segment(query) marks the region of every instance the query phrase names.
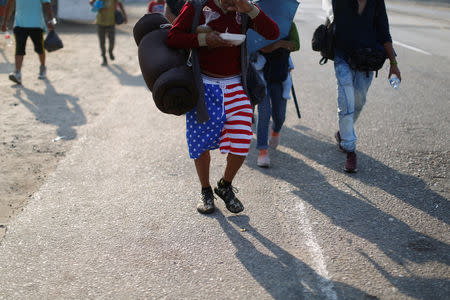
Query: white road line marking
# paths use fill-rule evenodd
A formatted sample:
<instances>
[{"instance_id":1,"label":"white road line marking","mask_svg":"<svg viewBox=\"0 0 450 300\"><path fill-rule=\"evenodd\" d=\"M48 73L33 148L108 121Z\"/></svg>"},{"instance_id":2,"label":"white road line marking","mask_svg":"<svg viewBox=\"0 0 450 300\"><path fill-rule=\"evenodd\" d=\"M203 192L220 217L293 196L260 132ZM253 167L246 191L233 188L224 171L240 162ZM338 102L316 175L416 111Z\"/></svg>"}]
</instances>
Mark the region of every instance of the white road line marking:
<instances>
[{"instance_id":1,"label":"white road line marking","mask_svg":"<svg viewBox=\"0 0 450 300\"><path fill-rule=\"evenodd\" d=\"M433 55L430 53L415 47L410 46L403 43L397 41L393 41L393 44L395 44L409 49L426 55L431 55L429 56Z\"/></svg>"},{"instance_id":2,"label":"white road line marking","mask_svg":"<svg viewBox=\"0 0 450 300\"><path fill-rule=\"evenodd\" d=\"M307 239L305 244L308 245L311 250L311 254L313 255L313 262L315 266L316 272L322 277L320 280L320 285L322 292L326 295L326 299L334 300L338 299L336 292L334 290L334 285L330 278L326 265L322 250L320 246L317 242L314 232L313 232L311 224L307 215L305 205L301 202L297 202L296 207L300 214L300 221L302 225L302 228Z\"/></svg>"}]
</instances>

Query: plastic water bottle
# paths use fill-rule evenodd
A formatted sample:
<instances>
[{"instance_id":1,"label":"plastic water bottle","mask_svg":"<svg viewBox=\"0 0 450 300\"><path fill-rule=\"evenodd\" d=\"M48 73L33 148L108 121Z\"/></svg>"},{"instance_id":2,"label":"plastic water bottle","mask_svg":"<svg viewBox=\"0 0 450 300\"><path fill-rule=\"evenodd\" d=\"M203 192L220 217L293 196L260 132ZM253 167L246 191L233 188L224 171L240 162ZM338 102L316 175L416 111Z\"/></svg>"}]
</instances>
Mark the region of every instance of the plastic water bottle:
<instances>
[{"instance_id":1,"label":"plastic water bottle","mask_svg":"<svg viewBox=\"0 0 450 300\"><path fill-rule=\"evenodd\" d=\"M13 43L11 34L9 32L5 32L4 36L6 45L8 46L12 46Z\"/></svg>"},{"instance_id":2,"label":"plastic water bottle","mask_svg":"<svg viewBox=\"0 0 450 300\"><path fill-rule=\"evenodd\" d=\"M400 80L396 75L397 74L392 74L389 79L389 82L392 88L394 88L396 90L398 89L401 81Z\"/></svg>"}]
</instances>

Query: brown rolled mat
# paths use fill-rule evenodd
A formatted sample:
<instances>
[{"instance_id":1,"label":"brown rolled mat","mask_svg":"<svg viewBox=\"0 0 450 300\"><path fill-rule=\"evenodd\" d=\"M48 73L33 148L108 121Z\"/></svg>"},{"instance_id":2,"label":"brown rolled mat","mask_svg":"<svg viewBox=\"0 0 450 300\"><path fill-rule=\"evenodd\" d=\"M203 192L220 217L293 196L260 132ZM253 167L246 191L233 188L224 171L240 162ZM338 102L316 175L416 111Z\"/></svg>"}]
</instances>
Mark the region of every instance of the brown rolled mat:
<instances>
[{"instance_id":1,"label":"brown rolled mat","mask_svg":"<svg viewBox=\"0 0 450 300\"><path fill-rule=\"evenodd\" d=\"M185 65L184 66L173 68L164 73L158 78L153 87L153 98L158 109L165 113L177 115L181 115L186 113L193 109L196 106L198 97L198 91L193 78L192 69Z\"/></svg>"},{"instance_id":2,"label":"brown rolled mat","mask_svg":"<svg viewBox=\"0 0 450 300\"><path fill-rule=\"evenodd\" d=\"M171 23L164 15L157 13L150 13L152 14L147 14L142 17L138 21L135 25L133 29L133 34L137 47L145 35L153 31L161 28L161 25L166 24L171 28Z\"/></svg>"},{"instance_id":3,"label":"brown rolled mat","mask_svg":"<svg viewBox=\"0 0 450 300\"><path fill-rule=\"evenodd\" d=\"M158 29L146 34L140 43L138 49L138 55L141 71L145 81L150 90L153 91L153 85L160 75L170 69L185 65L187 59L185 50L170 48L166 45L166 40L168 32L168 29Z\"/></svg>"}]
</instances>

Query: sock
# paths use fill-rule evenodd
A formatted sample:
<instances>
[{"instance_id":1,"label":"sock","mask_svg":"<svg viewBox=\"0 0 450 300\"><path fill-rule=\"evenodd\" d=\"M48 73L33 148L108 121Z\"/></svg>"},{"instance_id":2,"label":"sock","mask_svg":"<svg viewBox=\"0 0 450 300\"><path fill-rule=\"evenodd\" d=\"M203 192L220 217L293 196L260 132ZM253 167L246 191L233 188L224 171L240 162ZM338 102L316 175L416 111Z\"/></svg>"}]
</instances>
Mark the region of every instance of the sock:
<instances>
[{"instance_id":1,"label":"sock","mask_svg":"<svg viewBox=\"0 0 450 300\"><path fill-rule=\"evenodd\" d=\"M274 136L275 137L280 135L279 131L278 133L273 131L272 129L271 136Z\"/></svg>"},{"instance_id":2,"label":"sock","mask_svg":"<svg viewBox=\"0 0 450 300\"><path fill-rule=\"evenodd\" d=\"M268 150L266 149L262 149L260 150L259 151L259 156L263 156L268 155Z\"/></svg>"},{"instance_id":3,"label":"sock","mask_svg":"<svg viewBox=\"0 0 450 300\"><path fill-rule=\"evenodd\" d=\"M231 185L231 184L232 183L227 181L222 178L221 178L219 182L218 181L218 186L221 187L227 187Z\"/></svg>"},{"instance_id":4,"label":"sock","mask_svg":"<svg viewBox=\"0 0 450 300\"><path fill-rule=\"evenodd\" d=\"M203 187L202 189L202 193L204 193L210 191L212 194L212 190L211 186L207 186L209 187Z\"/></svg>"}]
</instances>

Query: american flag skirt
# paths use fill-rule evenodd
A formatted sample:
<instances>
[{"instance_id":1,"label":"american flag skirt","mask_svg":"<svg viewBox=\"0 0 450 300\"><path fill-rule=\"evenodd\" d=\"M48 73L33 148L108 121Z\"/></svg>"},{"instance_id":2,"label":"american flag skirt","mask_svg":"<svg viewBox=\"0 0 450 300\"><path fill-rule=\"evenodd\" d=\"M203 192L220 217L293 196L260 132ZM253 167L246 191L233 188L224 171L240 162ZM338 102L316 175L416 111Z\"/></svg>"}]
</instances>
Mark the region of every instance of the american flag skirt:
<instances>
[{"instance_id":1,"label":"american flag skirt","mask_svg":"<svg viewBox=\"0 0 450 300\"><path fill-rule=\"evenodd\" d=\"M252 131L251 126L253 111L249 100L243 89L240 76L236 76L225 78L214 78L202 74L205 92L205 101L210 119L204 123L197 123L197 113L195 108L186 114L186 134L190 157L197 160L205 151L219 148L222 153L229 153L244 156L248 154L252 137Z\"/></svg>"}]
</instances>

